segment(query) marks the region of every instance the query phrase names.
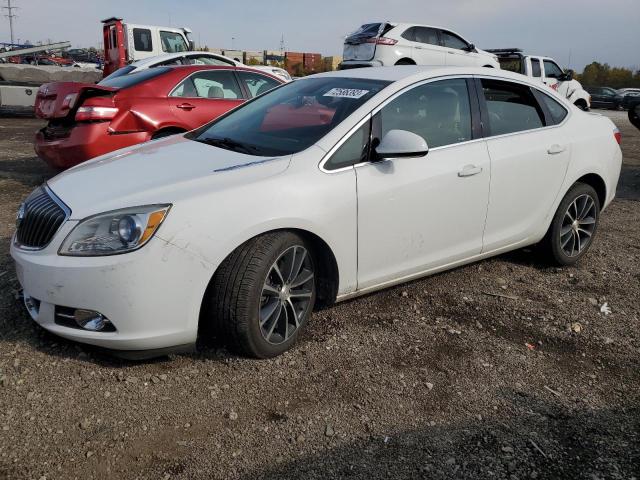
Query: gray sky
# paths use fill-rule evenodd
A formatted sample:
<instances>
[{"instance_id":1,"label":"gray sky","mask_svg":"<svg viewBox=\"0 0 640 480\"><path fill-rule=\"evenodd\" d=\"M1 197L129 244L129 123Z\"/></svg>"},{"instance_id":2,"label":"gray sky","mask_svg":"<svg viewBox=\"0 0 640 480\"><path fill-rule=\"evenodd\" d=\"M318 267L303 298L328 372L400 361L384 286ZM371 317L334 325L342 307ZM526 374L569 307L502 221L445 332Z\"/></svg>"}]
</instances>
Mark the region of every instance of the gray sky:
<instances>
[{"instance_id":1,"label":"gray sky","mask_svg":"<svg viewBox=\"0 0 640 480\"><path fill-rule=\"evenodd\" d=\"M279 49L280 39L284 33L286 49L294 51L318 52L327 55L341 53L343 36L364 23L381 20L390 20L450 27L481 48L519 47L530 53L554 57L561 64L581 71L584 66L594 60L615 66L640 67L640 0L634 0L387 0L232 0L11 0L19 8L15 22L15 36L22 41L70 40L75 46L96 46L101 40L100 19L112 16L119 16L132 23L179 26L189 26L193 31L195 40L210 47L231 48L233 36L235 48L246 50ZM8 19L3 19L0 40L9 41Z\"/></svg>"}]
</instances>

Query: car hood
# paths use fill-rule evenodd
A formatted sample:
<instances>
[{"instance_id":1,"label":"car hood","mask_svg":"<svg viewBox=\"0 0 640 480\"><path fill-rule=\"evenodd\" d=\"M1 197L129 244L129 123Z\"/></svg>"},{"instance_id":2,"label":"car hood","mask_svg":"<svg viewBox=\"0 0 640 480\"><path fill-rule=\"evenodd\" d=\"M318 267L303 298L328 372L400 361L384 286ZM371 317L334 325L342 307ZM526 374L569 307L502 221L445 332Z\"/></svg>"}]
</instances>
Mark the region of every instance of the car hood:
<instances>
[{"instance_id":1,"label":"car hood","mask_svg":"<svg viewBox=\"0 0 640 480\"><path fill-rule=\"evenodd\" d=\"M71 219L81 219L87 216L115 209L157 203L175 203L181 199L201 195L216 189L228 188L236 184L251 182L281 173L288 167L291 157L265 157L248 155L215 147L187 139L180 134L107 154L79 165L60 174L48 181L48 186L72 211Z\"/></svg>"}]
</instances>

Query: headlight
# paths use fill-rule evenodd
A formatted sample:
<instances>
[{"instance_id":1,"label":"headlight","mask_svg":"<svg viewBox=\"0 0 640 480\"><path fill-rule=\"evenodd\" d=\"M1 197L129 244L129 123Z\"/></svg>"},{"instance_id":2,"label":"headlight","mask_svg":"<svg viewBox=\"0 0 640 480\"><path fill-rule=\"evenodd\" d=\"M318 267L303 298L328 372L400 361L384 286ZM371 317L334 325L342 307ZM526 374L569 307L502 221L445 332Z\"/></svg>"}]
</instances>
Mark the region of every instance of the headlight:
<instances>
[{"instance_id":1,"label":"headlight","mask_svg":"<svg viewBox=\"0 0 640 480\"><path fill-rule=\"evenodd\" d=\"M167 215L170 205L149 205L118 210L95 215L80 221L63 242L58 253L62 255L77 256L103 256L129 252L142 247L154 234Z\"/></svg>"}]
</instances>

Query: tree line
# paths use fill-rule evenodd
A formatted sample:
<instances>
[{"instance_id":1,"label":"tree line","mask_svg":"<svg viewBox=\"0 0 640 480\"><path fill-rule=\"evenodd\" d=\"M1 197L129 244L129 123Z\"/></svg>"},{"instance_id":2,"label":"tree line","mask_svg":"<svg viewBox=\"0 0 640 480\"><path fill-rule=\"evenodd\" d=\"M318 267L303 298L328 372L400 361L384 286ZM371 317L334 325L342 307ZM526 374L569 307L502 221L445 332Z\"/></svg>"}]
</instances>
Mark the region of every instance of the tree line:
<instances>
[{"instance_id":1,"label":"tree line","mask_svg":"<svg viewBox=\"0 0 640 480\"><path fill-rule=\"evenodd\" d=\"M575 78L585 86L607 86L615 89L622 88L640 88L640 70L634 71L628 68L616 67L612 67L605 63L593 62L584 68L583 73L575 75Z\"/></svg>"}]
</instances>

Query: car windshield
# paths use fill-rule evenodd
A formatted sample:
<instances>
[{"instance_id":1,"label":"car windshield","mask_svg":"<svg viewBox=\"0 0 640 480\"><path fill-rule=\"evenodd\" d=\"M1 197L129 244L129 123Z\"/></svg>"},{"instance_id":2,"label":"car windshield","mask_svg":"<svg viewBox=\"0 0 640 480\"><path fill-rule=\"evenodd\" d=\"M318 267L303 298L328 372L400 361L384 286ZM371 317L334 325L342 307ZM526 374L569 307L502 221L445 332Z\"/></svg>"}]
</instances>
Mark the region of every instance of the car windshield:
<instances>
[{"instance_id":1,"label":"car windshield","mask_svg":"<svg viewBox=\"0 0 640 480\"><path fill-rule=\"evenodd\" d=\"M221 118L189 134L187 138L219 147L259 156L271 156L288 155L302 151L315 143L345 119L359 107L389 84L389 82L377 80L337 77L324 77L299 80L282 86L247 103Z\"/></svg>"},{"instance_id":2,"label":"car windshield","mask_svg":"<svg viewBox=\"0 0 640 480\"><path fill-rule=\"evenodd\" d=\"M99 82L98 85L119 88L128 88L161 75L171 70L169 67L155 67L115 77L108 77Z\"/></svg>"}]
</instances>

